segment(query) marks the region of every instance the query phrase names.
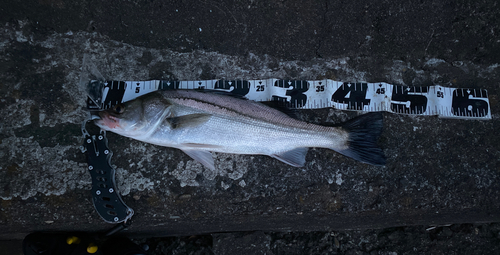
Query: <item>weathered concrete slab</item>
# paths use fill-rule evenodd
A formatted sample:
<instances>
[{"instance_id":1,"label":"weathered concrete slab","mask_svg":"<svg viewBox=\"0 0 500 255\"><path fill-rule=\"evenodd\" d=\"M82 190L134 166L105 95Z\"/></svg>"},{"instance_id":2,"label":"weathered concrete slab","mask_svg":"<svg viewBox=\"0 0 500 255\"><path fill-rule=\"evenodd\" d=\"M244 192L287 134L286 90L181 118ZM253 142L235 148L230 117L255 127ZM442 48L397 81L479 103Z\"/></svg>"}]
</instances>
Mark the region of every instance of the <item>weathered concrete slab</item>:
<instances>
[{"instance_id":1,"label":"weathered concrete slab","mask_svg":"<svg viewBox=\"0 0 500 255\"><path fill-rule=\"evenodd\" d=\"M308 231L472 222L500 222L500 194L499 77L498 56L500 51L498 7L486 1L391 4L380 1L357 4L290 2L212 2L186 1L181 3L139 2L115 3L96 1L66 3L55 1L21 1L2 5L0 44L0 199L0 239L18 239L35 230L104 230L110 226L102 222L92 206L90 192L90 176L86 171L85 157L78 149L82 141L79 127L85 116L85 89L80 82L84 53L105 78L119 80L177 79L182 80L221 78L248 79L272 78L311 79L325 78L348 81L387 82L393 84L484 88L489 90L493 119L488 121L469 121L385 114L385 130L380 141L388 158L386 167L367 166L327 150L315 149L308 152L306 168L301 169L290 167L268 157L215 154L217 171L208 171L178 150L158 147L109 134L110 148L116 153L111 162L118 168L118 182L126 203L137 211L130 233L141 235L169 235L240 231ZM352 112L324 109L315 111L300 111L299 118L316 123L337 123L355 116Z\"/></svg>"}]
</instances>

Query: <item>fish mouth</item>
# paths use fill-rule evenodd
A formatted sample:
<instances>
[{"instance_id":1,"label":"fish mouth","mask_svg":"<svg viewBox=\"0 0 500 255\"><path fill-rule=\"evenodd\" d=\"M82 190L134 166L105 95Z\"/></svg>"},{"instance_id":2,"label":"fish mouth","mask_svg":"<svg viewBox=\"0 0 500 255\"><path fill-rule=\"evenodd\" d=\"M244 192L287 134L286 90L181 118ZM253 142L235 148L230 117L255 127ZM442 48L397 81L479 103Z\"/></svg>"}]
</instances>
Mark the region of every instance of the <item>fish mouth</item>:
<instances>
[{"instance_id":1,"label":"fish mouth","mask_svg":"<svg viewBox=\"0 0 500 255\"><path fill-rule=\"evenodd\" d=\"M96 125L104 129L110 130L111 129L117 128L119 126L118 119L107 112L105 111L100 111L102 112L98 112L98 116L95 116L94 122Z\"/></svg>"},{"instance_id":2,"label":"fish mouth","mask_svg":"<svg viewBox=\"0 0 500 255\"><path fill-rule=\"evenodd\" d=\"M91 112L91 115L90 120L98 120L102 118L97 114Z\"/></svg>"}]
</instances>

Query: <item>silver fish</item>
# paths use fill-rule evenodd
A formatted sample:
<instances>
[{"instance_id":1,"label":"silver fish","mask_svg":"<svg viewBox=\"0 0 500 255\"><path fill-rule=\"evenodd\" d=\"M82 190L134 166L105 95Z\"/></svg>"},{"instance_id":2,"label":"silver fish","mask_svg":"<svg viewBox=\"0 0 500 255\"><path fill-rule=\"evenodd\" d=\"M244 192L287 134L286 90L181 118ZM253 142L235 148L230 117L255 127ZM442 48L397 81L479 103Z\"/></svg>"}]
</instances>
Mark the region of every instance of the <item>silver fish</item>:
<instances>
[{"instance_id":1,"label":"silver fish","mask_svg":"<svg viewBox=\"0 0 500 255\"><path fill-rule=\"evenodd\" d=\"M217 152L239 154L257 154L270 156L295 167L304 167L306 154L309 147L328 148L363 162L375 165L385 165L384 151L375 145L382 129L382 113L365 114L346 123L340 127L330 127L307 123L290 117L284 113L260 103L217 93L199 92L191 90L167 90L148 94L99 113L100 119L95 121L96 125L105 130L148 143L180 149L209 169L215 169L211 152Z\"/></svg>"}]
</instances>

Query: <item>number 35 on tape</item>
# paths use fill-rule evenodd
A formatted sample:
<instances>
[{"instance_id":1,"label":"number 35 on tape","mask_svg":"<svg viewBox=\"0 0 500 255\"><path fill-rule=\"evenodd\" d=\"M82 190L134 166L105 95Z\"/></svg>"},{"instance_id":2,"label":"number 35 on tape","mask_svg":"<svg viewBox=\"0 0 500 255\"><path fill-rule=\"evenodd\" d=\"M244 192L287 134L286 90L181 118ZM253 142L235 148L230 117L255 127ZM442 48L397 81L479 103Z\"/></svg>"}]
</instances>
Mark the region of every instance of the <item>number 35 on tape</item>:
<instances>
[{"instance_id":1,"label":"number 35 on tape","mask_svg":"<svg viewBox=\"0 0 500 255\"><path fill-rule=\"evenodd\" d=\"M385 111L402 114L425 115L436 115L447 118L472 119L491 119L490 106L487 91L483 89L451 88L440 86L409 86L393 85L385 83L359 83L341 82L330 80L318 80L314 81L298 80L267 79L265 80L220 80L176 81L156 80L148 81L112 81L102 82L102 91L101 108L108 108L118 103L128 101L140 96L157 90L180 89L208 89L225 91L243 96L251 100L260 101L279 101L293 108L304 109L313 109L333 107L339 109L371 112L376 111ZM90 81L94 83L99 81Z\"/></svg>"}]
</instances>

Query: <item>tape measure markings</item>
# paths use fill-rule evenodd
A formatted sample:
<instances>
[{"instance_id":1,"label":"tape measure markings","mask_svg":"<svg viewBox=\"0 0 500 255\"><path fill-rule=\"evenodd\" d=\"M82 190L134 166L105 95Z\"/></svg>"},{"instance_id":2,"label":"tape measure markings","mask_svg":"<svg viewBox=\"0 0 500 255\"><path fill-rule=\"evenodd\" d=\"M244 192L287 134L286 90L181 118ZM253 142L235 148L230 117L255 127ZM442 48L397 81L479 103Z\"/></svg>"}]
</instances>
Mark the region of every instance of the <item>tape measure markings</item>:
<instances>
[{"instance_id":1,"label":"tape measure markings","mask_svg":"<svg viewBox=\"0 0 500 255\"><path fill-rule=\"evenodd\" d=\"M285 80L272 78L263 80L216 80L178 81L159 80L143 81L110 81L102 82L101 86L95 86L100 81L90 81L89 87L103 89L95 95L102 95L99 101L102 109L109 108L121 102L126 102L148 93L159 90L180 89L200 89L219 90L237 94L256 101L279 101L290 107L300 109L312 109L334 107L341 110L374 111L385 111L402 114L425 115L436 115L447 118L476 119L491 119L490 106L487 91L483 89L457 88L450 88L437 85L433 86L415 86L393 85L386 83L367 83L359 82L355 83L334 81L330 79L309 81L303 80Z\"/></svg>"}]
</instances>

